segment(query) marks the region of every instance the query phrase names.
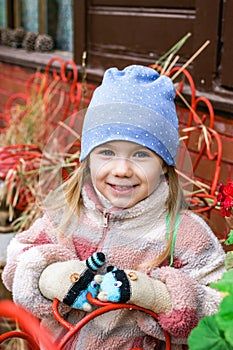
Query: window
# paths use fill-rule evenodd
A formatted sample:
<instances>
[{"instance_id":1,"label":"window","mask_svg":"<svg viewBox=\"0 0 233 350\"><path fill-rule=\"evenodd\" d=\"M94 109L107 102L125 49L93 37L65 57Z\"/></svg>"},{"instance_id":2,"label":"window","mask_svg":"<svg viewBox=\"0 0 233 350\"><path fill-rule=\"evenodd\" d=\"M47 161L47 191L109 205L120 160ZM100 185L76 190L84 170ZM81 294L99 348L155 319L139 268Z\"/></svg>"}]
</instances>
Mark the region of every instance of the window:
<instances>
[{"instance_id":1,"label":"window","mask_svg":"<svg viewBox=\"0 0 233 350\"><path fill-rule=\"evenodd\" d=\"M6 11L5 0L0 0L0 27L6 27L7 22L6 19L7 18L6 15L7 15Z\"/></svg>"},{"instance_id":2,"label":"window","mask_svg":"<svg viewBox=\"0 0 233 350\"><path fill-rule=\"evenodd\" d=\"M0 26L14 28L23 27L26 32L33 32L43 34L48 34L53 37L55 44L55 49L64 51L73 52L73 21L72 17L73 9L73 0L15 0L11 1L7 0L0 0Z\"/></svg>"}]
</instances>

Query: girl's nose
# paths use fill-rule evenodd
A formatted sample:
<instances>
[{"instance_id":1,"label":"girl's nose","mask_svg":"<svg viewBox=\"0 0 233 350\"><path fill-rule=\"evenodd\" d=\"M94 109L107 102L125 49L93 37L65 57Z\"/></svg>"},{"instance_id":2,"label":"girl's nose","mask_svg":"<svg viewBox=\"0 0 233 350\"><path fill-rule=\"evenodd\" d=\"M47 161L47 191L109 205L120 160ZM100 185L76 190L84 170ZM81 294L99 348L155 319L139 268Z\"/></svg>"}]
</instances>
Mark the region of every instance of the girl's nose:
<instances>
[{"instance_id":1,"label":"girl's nose","mask_svg":"<svg viewBox=\"0 0 233 350\"><path fill-rule=\"evenodd\" d=\"M133 165L131 161L127 159L123 158L119 158L115 160L112 165L112 173L114 176L123 177L131 177L133 174Z\"/></svg>"}]
</instances>

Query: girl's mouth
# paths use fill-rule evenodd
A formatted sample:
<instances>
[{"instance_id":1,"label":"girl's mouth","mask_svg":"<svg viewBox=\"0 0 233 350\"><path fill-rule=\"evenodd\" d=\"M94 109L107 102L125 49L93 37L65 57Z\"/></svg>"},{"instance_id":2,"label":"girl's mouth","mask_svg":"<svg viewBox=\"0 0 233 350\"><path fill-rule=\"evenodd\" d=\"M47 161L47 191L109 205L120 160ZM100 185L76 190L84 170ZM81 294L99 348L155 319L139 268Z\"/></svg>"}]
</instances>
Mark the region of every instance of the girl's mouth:
<instances>
[{"instance_id":1,"label":"girl's mouth","mask_svg":"<svg viewBox=\"0 0 233 350\"><path fill-rule=\"evenodd\" d=\"M135 189L138 185L119 185L109 184L110 187L115 191L119 193L126 193L130 192Z\"/></svg>"}]
</instances>

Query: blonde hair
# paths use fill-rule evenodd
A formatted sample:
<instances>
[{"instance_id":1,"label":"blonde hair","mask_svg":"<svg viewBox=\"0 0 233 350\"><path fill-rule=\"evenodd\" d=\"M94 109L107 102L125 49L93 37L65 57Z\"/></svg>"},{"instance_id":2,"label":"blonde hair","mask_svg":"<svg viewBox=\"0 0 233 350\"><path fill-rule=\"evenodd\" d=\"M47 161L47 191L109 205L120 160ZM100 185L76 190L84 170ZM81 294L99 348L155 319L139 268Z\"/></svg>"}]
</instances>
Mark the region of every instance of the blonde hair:
<instances>
[{"instance_id":1,"label":"blonde hair","mask_svg":"<svg viewBox=\"0 0 233 350\"><path fill-rule=\"evenodd\" d=\"M136 271L142 268L147 268L150 272L153 268L157 267L168 258L172 255L172 245L175 228L176 218L182 208L186 208L187 206L184 198L182 189L179 183L178 175L174 166L166 166L167 172L165 175L167 179L169 187L169 193L167 199L165 203L168 213L170 217L170 226L169 228L167 244L163 252L157 257L149 262L143 263L135 267Z\"/></svg>"},{"instance_id":2,"label":"blonde hair","mask_svg":"<svg viewBox=\"0 0 233 350\"><path fill-rule=\"evenodd\" d=\"M158 266L166 259L171 255L172 246L172 242L174 233L176 218L181 209L186 206L184 199L182 190L179 183L178 176L176 170L174 166L166 166L166 172L165 176L167 180L169 187L169 193L166 202L165 201L166 208L170 217L170 232L168 233L168 237L167 244L162 254L153 260L139 265L134 269L147 268L150 270ZM81 194L81 190L83 185L85 176L89 174L89 168L88 161L86 158L81 164L75 171L72 176L67 182L65 193L67 201L71 210L67 222L71 219L72 216L75 212L80 218L80 213L81 207L83 203Z\"/></svg>"},{"instance_id":3,"label":"blonde hair","mask_svg":"<svg viewBox=\"0 0 233 350\"><path fill-rule=\"evenodd\" d=\"M82 199L81 192L84 182L84 180L87 175L89 171L88 159L85 159L81 164L74 172L70 178L67 182L65 189L65 196L70 209L71 209L71 217L75 212L79 217L80 215L80 211L83 203Z\"/></svg>"}]
</instances>

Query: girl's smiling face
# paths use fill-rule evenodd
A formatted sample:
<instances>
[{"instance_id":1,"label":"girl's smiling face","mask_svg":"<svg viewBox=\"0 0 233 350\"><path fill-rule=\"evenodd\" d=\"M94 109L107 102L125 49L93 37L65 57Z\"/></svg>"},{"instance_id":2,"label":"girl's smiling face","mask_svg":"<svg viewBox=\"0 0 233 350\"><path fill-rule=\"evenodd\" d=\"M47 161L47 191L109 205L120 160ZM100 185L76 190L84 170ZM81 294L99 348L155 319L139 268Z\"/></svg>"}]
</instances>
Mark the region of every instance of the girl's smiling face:
<instances>
[{"instance_id":1,"label":"girl's smiling face","mask_svg":"<svg viewBox=\"0 0 233 350\"><path fill-rule=\"evenodd\" d=\"M113 206L123 208L130 208L150 195L155 189L158 183L160 176L163 172L163 160L152 151L147 148L133 142L125 141L111 141L95 148L91 153L89 162L91 177L93 184L102 195L111 202Z\"/></svg>"}]
</instances>

